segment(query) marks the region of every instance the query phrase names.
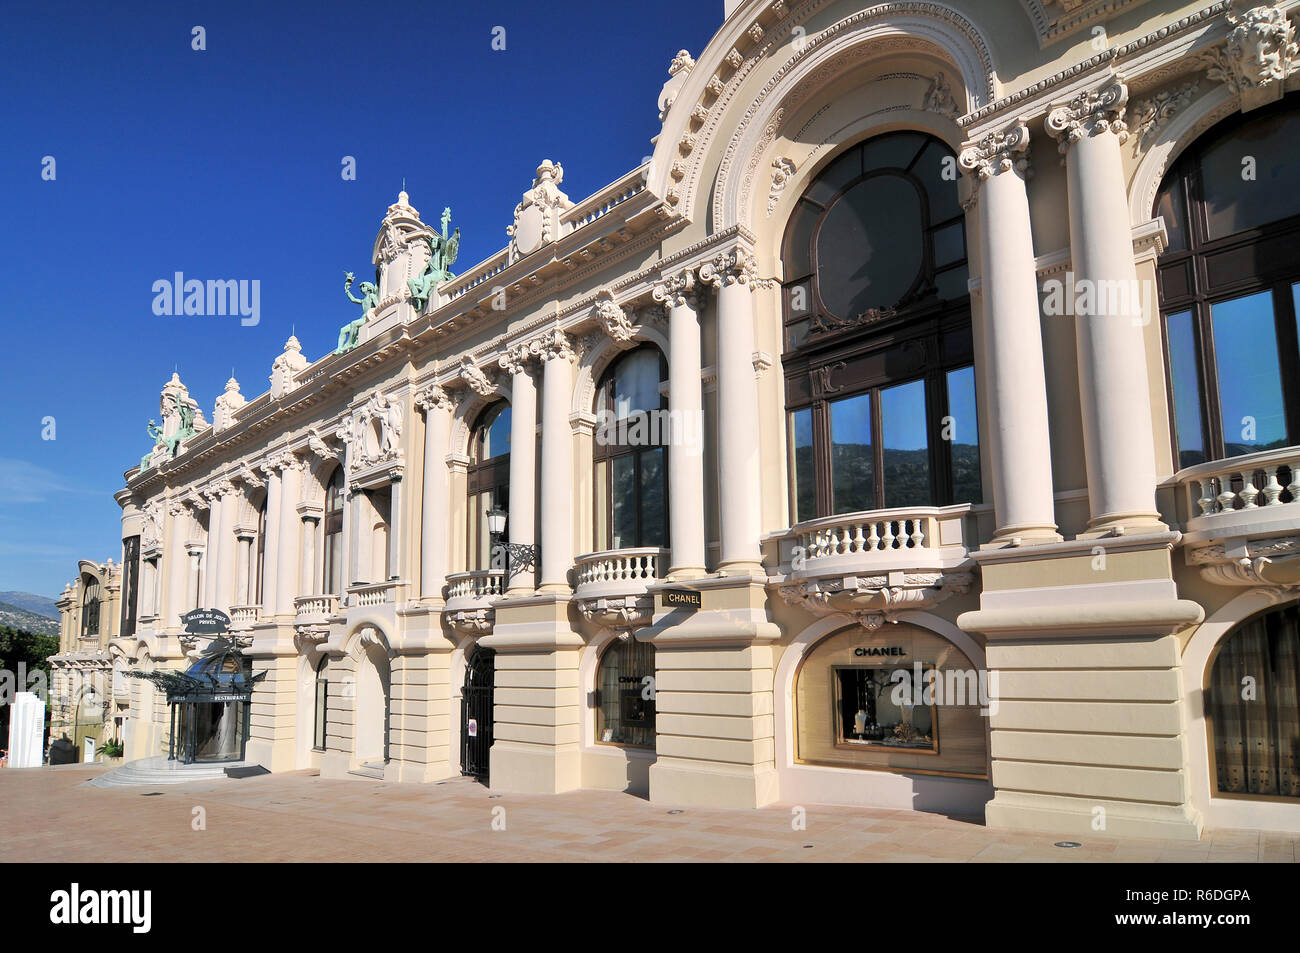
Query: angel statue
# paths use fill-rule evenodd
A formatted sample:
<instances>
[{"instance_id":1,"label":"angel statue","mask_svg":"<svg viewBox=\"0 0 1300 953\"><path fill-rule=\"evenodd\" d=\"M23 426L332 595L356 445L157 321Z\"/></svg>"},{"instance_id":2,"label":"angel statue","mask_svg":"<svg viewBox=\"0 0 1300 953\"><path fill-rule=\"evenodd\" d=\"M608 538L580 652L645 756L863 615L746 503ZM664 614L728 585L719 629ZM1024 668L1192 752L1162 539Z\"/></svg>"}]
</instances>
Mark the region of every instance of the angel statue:
<instances>
[{"instance_id":1,"label":"angel statue","mask_svg":"<svg viewBox=\"0 0 1300 953\"><path fill-rule=\"evenodd\" d=\"M449 237L448 230L451 217L451 208L446 206L441 219L441 235L435 234L426 238L430 249L429 257L423 272L416 278L408 279L408 285L412 302L418 313L422 312L437 285L454 277L450 270L457 257L460 234L459 226Z\"/></svg>"},{"instance_id":2,"label":"angel statue","mask_svg":"<svg viewBox=\"0 0 1300 953\"><path fill-rule=\"evenodd\" d=\"M353 273L345 272L345 293L352 302L362 306L362 312L359 318L340 329L338 343L334 354L342 354L357 346L359 342L359 332L371 311L379 305L378 287L372 282L363 282L358 286L363 296L358 298L352 294L350 289L355 278Z\"/></svg>"}]
</instances>

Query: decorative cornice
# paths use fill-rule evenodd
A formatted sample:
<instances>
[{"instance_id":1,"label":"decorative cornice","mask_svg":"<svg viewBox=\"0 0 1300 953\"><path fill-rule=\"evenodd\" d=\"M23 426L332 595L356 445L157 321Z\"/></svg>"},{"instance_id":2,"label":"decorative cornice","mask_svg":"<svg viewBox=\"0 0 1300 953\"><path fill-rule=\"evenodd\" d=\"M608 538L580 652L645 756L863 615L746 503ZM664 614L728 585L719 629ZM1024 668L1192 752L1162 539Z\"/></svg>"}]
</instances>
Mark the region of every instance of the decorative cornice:
<instances>
[{"instance_id":1,"label":"decorative cornice","mask_svg":"<svg viewBox=\"0 0 1300 953\"><path fill-rule=\"evenodd\" d=\"M737 284L745 285L754 283L757 278L757 267L753 254L737 245L715 256L700 267L699 276L702 282L720 289Z\"/></svg>"}]
</instances>

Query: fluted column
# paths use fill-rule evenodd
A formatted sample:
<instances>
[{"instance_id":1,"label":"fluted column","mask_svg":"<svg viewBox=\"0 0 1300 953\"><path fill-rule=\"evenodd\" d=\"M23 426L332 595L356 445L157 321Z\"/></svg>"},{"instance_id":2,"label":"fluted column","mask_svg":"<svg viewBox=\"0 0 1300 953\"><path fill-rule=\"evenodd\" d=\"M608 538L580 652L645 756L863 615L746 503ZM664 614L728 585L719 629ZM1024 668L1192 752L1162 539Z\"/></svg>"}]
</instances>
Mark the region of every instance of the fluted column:
<instances>
[{"instance_id":1,"label":"fluted column","mask_svg":"<svg viewBox=\"0 0 1300 953\"><path fill-rule=\"evenodd\" d=\"M573 439L569 419L573 391L572 370L575 355L566 336L557 328L547 333L540 342L543 362L541 504L540 588L552 591L569 590L568 574L573 562Z\"/></svg>"},{"instance_id":2,"label":"fluted column","mask_svg":"<svg viewBox=\"0 0 1300 953\"><path fill-rule=\"evenodd\" d=\"M425 412L425 431L423 473L423 496L421 514L420 598L426 602L443 602L443 589L447 572L450 537L449 513L450 503L449 475L446 460L449 447L451 420L454 403L444 388L435 384L416 396L416 405Z\"/></svg>"},{"instance_id":3,"label":"fluted column","mask_svg":"<svg viewBox=\"0 0 1300 953\"><path fill-rule=\"evenodd\" d=\"M694 273L689 270L666 278L654 286L653 297L666 307L669 327L669 414L673 430L669 453L669 527L672 554L669 575L678 578L699 577L706 573L704 494L700 302Z\"/></svg>"},{"instance_id":4,"label":"fluted column","mask_svg":"<svg viewBox=\"0 0 1300 953\"><path fill-rule=\"evenodd\" d=\"M294 613L294 599L301 594L310 594L307 590L298 590L298 577L301 571L299 539L301 522L297 510L301 489L302 464L293 456L287 454L276 461L276 472L279 479L280 503L278 514L277 551L274 558L275 572L274 599L265 600L264 611L282 617L292 617Z\"/></svg>"},{"instance_id":5,"label":"fluted column","mask_svg":"<svg viewBox=\"0 0 1300 953\"><path fill-rule=\"evenodd\" d=\"M251 572L251 555L253 538L244 531L237 533L237 547L235 593L234 602L240 606L249 604L251 592L250 582Z\"/></svg>"},{"instance_id":6,"label":"fluted column","mask_svg":"<svg viewBox=\"0 0 1300 953\"><path fill-rule=\"evenodd\" d=\"M509 542L513 544L535 545L535 511L534 506L536 451L536 385L531 366L534 356L527 345L519 345L500 357L499 364L512 374L511 401L511 437L509 498ZM533 580L528 572L511 576L509 590L518 593L533 590Z\"/></svg>"},{"instance_id":7,"label":"fluted column","mask_svg":"<svg viewBox=\"0 0 1300 953\"><path fill-rule=\"evenodd\" d=\"M1027 191L1029 131L1023 121L1019 120L966 146L960 155L960 165L974 173L981 253L985 354L980 380L991 424L986 438L992 473L996 530L992 542L1060 540L1055 523L1048 409L1037 287ZM976 423L971 420L963 425L969 431Z\"/></svg>"},{"instance_id":8,"label":"fluted column","mask_svg":"<svg viewBox=\"0 0 1300 953\"><path fill-rule=\"evenodd\" d=\"M700 279L718 288L717 345L718 410L717 443L719 478L720 556L718 568L725 572L761 572L759 541L761 529L761 485L757 380L753 363L754 345L754 322L752 286L755 275L755 261L748 251L738 246L700 267Z\"/></svg>"},{"instance_id":9,"label":"fluted column","mask_svg":"<svg viewBox=\"0 0 1300 953\"><path fill-rule=\"evenodd\" d=\"M181 626L180 617L188 609L186 588L190 569L186 548L190 520L188 507L183 501L173 500L167 506L172 520L170 541L164 554L164 562L166 582L166 618L160 622L160 627L177 628Z\"/></svg>"},{"instance_id":10,"label":"fluted column","mask_svg":"<svg viewBox=\"0 0 1300 953\"><path fill-rule=\"evenodd\" d=\"M1114 78L1049 112L1046 129L1060 140L1060 150L1066 157L1072 263L1076 289L1088 281L1094 292L1089 313L1076 313L1075 322L1090 513L1089 532L1099 534L1125 527L1162 528L1155 502L1155 455L1140 294L1134 261L1121 145L1128 136L1123 117L1127 99L1127 86Z\"/></svg>"}]
</instances>

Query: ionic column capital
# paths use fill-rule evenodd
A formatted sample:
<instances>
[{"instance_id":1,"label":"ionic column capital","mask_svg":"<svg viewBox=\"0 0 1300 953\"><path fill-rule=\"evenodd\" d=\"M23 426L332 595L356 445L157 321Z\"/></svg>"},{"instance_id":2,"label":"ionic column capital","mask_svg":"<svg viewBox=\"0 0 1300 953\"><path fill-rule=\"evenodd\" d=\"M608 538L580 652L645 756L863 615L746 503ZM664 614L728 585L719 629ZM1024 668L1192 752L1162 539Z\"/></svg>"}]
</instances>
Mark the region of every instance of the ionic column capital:
<instances>
[{"instance_id":1,"label":"ionic column capital","mask_svg":"<svg viewBox=\"0 0 1300 953\"><path fill-rule=\"evenodd\" d=\"M1000 173L1013 171L1026 178L1029 173L1028 149L1030 136L1026 120L1018 118L1001 130L989 133L980 139L966 143L957 159L961 167L974 175L980 183Z\"/></svg>"},{"instance_id":2,"label":"ionic column capital","mask_svg":"<svg viewBox=\"0 0 1300 953\"><path fill-rule=\"evenodd\" d=\"M652 286L652 298L669 309L684 306L688 306L697 311L700 307L702 290L694 269L687 269L675 274L665 276Z\"/></svg>"},{"instance_id":3,"label":"ionic column capital","mask_svg":"<svg viewBox=\"0 0 1300 953\"><path fill-rule=\"evenodd\" d=\"M1124 117L1128 96L1128 88L1121 80L1112 77L1090 90L1080 93L1066 104L1052 109L1047 116L1046 130L1059 141L1059 151L1063 154L1067 153L1070 145L1084 138L1108 132L1116 133L1121 143L1127 139L1128 133Z\"/></svg>"},{"instance_id":4,"label":"ionic column capital","mask_svg":"<svg viewBox=\"0 0 1300 953\"><path fill-rule=\"evenodd\" d=\"M456 404L455 398L440 385L435 383L417 392L414 398L415 406L427 414L434 409L450 413L454 411Z\"/></svg>"},{"instance_id":5,"label":"ionic column capital","mask_svg":"<svg viewBox=\"0 0 1300 953\"><path fill-rule=\"evenodd\" d=\"M738 245L719 254L699 267L699 278L704 284L711 285L720 290L734 285L742 285L754 286L758 279L756 259L752 253Z\"/></svg>"},{"instance_id":6,"label":"ionic column capital","mask_svg":"<svg viewBox=\"0 0 1300 953\"><path fill-rule=\"evenodd\" d=\"M530 343L530 349L535 348L542 362L561 360L576 362L577 355L570 339L558 326L546 331L541 337Z\"/></svg>"},{"instance_id":7,"label":"ionic column capital","mask_svg":"<svg viewBox=\"0 0 1300 953\"><path fill-rule=\"evenodd\" d=\"M498 365L512 375L526 374L531 375L532 365L536 363L540 350L538 341L516 343L498 357Z\"/></svg>"}]
</instances>

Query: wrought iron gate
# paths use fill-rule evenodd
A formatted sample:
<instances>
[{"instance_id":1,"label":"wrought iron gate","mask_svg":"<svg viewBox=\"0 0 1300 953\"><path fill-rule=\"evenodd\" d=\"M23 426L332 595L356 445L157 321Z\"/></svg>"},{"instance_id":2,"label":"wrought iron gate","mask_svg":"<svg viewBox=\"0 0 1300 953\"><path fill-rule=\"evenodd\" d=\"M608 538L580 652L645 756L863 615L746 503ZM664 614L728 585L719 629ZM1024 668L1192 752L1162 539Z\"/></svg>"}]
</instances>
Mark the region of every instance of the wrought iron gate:
<instances>
[{"instance_id":1,"label":"wrought iron gate","mask_svg":"<svg viewBox=\"0 0 1300 953\"><path fill-rule=\"evenodd\" d=\"M493 737L494 650L480 647L475 649L467 665L462 695L461 716L462 732L461 745L463 774L472 776L485 783L489 780L489 760Z\"/></svg>"}]
</instances>

